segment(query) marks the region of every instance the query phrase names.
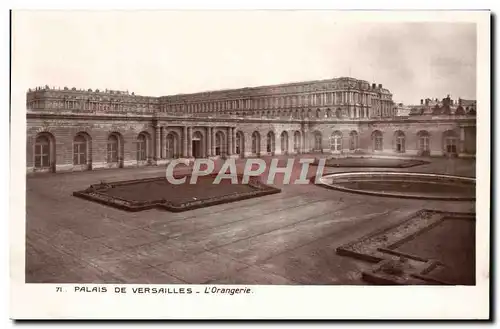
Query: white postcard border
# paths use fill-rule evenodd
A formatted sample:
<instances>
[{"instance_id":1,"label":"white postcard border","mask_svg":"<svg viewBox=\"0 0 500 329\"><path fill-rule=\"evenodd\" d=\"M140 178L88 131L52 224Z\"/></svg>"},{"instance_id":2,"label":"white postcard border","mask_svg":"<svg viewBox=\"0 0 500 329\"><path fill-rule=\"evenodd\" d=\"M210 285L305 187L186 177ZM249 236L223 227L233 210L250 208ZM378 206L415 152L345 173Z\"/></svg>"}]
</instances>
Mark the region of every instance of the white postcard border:
<instances>
[{"instance_id":1,"label":"white postcard border","mask_svg":"<svg viewBox=\"0 0 500 329\"><path fill-rule=\"evenodd\" d=\"M488 314L489 275L490 257L489 253L490 189L490 94L490 13L486 11L480 12L339 12L340 20L401 21L464 21L477 23L477 102L478 106L477 119L477 231L477 285L473 287L415 287L333 286L250 286L255 291L251 294L234 296L202 294L180 295L149 295L102 293L75 293L70 291L76 285L62 285L69 292L56 294L56 284L28 284L24 283L25 239L25 151L26 139L25 90L21 90L16 79L16 67L23 64L16 61L15 46L16 28L12 27L13 36L12 81L10 219L9 223L10 243L11 317L18 319L27 318L113 318L240 319L295 319L380 319L423 318L448 319L486 318ZM111 290L117 285L106 285ZM170 285L160 287L180 287ZM91 287L104 285L85 285Z\"/></svg>"}]
</instances>

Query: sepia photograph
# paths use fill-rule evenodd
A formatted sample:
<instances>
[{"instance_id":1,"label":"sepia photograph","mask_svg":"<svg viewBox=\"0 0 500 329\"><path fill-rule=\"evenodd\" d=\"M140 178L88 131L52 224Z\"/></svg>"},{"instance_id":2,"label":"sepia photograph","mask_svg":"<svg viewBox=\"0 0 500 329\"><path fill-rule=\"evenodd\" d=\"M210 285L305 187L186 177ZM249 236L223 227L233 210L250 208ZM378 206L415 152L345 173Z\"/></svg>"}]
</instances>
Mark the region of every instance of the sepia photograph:
<instances>
[{"instance_id":1,"label":"sepia photograph","mask_svg":"<svg viewBox=\"0 0 500 329\"><path fill-rule=\"evenodd\" d=\"M14 10L11 17L12 67L12 92L25 106L12 108L22 123L16 129L21 139L11 139L11 148L25 160L14 168L26 181L18 181L25 218L12 218L22 231L14 259L24 275L19 284L37 288L51 286L54 293L110 293L117 288L134 294L217 295L256 295L255 289L350 286L478 286L488 268L489 209L484 207L479 217L480 187L489 194L489 181L479 181L477 169L489 171L489 122L479 121L489 117L489 78L479 82L479 41L486 38L489 57L489 35L480 34L478 20L489 26L489 12L455 16L422 15L417 18L372 12L350 16L348 12L284 10L214 11L193 10L149 11L56 11ZM483 145L478 133L488 138ZM477 162L483 152L483 166Z\"/></svg>"}]
</instances>

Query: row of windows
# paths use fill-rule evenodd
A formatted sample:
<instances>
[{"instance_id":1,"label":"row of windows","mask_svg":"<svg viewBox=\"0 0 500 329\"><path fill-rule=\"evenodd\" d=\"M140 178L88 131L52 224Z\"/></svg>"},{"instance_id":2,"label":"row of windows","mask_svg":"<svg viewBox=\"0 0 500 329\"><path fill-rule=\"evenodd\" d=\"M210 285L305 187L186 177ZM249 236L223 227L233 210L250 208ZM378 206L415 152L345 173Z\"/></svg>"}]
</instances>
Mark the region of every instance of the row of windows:
<instances>
[{"instance_id":1,"label":"row of windows","mask_svg":"<svg viewBox=\"0 0 500 329\"><path fill-rule=\"evenodd\" d=\"M310 109L303 109L301 110L297 109L295 110L276 110L258 111L226 111L225 113L230 115L251 116L283 117L302 118L320 118L324 117L329 118L342 116L340 108L334 112L330 109L325 110L323 114L321 109L314 110ZM117 104L86 103L84 109L89 110L112 111L116 111L120 110L124 111L130 108ZM163 105L160 110L162 112L198 113L211 113L214 109L200 110L196 109L195 110L188 108L187 112L181 108L176 106L171 110L167 110L167 106ZM352 108L347 115L349 117L369 117L368 110L367 108ZM79 109L80 107L79 103L73 103L76 105L65 107L69 109ZM149 110L145 107L136 108L144 111ZM385 112L387 117L390 112ZM29 106L29 108L39 108L35 107Z\"/></svg>"},{"instance_id":2,"label":"row of windows","mask_svg":"<svg viewBox=\"0 0 500 329\"><path fill-rule=\"evenodd\" d=\"M41 135L37 137L34 148L34 162L35 168L46 168L50 167L50 143L49 136L45 135ZM83 135L77 135L73 141L73 165L88 165L90 138ZM118 163L122 158L120 154L122 148L119 136L115 134L111 134L108 138L106 146L106 161L109 163ZM136 147L136 161L147 161L149 154L148 148L150 142L149 135L145 133L140 133L135 141ZM169 133L166 138L166 154L167 158L176 158L180 157L180 139L176 133ZM215 136L215 149L216 155L222 155L224 146L224 135L219 131ZM201 139L201 134L197 131L192 138L196 139ZM240 132L236 137L236 144L239 145L241 138Z\"/></svg>"},{"instance_id":3,"label":"row of windows","mask_svg":"<svg viewBox=\"0 0 500 329\"><path fill-rule=\"evenodd\" d=\"M34 147L34 168L48 168L51 164L52 144L49 135L41 134L36 139ZM87 165L90 158L90 137L79 133L73 140L73 165ZM121 138L118 134L112 134L108 136L106 157L107 163L118 163L123 157L123 150ZM136 161L147 161L149 156L150 142L150 136L146 133L140 133L136 140ZM181 146L179 136L171 131L166 137L166 158L176 158L181 156ZM444 149L446 153L457 154L458 136L452 131L446 131L443 136ZM419 131L417 135L417 147L420 152L430 152L430 134L426 131ZM403 153L406 151L406 135L401 131L397 131L394 135L393 143L395 152ZM329 139L331 151L343 151L343 134L339 131L334 131ZM224 134L218 131L215 137L215 155L224 155L227 147ZM373 151L384 151L384 141L382 132L376 130L371 135ZM355 150L359 148L357 131L350 131L349 136L349 150ZM260 153L260 135L256 130L252 135L252 150L254 154ZM270 131L267 135L266 151L271 154L275 149L275 135ZM237 132L235 142L236 154L240 154L243 148L244 136L242 132ZM316 130L314 134L314 145L313 150L323 150L322 134ZM296 130L293 135L294 149L297 153L301 150L302 134ZM285 130L280 136L282 151L288 151L288 134ZM197 131L192 138L201 140L203 136Z\"/></svg>"},{"instance_id":4,"label":"row of windows","mask_svg":"<svg viewBox=\"0 0 500 329\"><path fill-rule=\"evenodd\" d=\"M151 111L154 109L158 109L158 106L153 104L129 103L111 103L107 102L87 101L60 101L40 100L36 100L27 102L27 109L41 109L46 108L79 110L77 109L100 111L126 111L132 109L136 110Z\"/></svg>"},{"instance_id":5,"label":"row of windows","mask_svg":"<svg viewBox=\"0 0 500 329\"><path fill-rule=\"evenodd\" d=\"M35 168L45 168L50 167L51 143L48 135L41 135L37 137L34 148L34 164ZM89 138L83 135L77 135L73 141L73 165L87 165L90 151L89 146ZM117 135L111 134L107 141L107 150L106 155L107 162L111 163L118 162L120 156L119 153L119 139ZM136 141L136 157L138 161L147 161L147 146L149 142L148 138L149 137L142 133L138 137Z\"/></svg>"},{"instance_id":6,"label":"row of windows","mask_svg":"<svg viewBox=\"0 0 500 329\"><path fill-rule=\"evenodd\" d=\"M458 151L457 144L458 146L458 138L453 131L447 131L443 134L444 136L444 144L445 152L451 154L456 154ZM419 152L426 153L430 153L430 134L426 131L421 131L417 133L417 147ZM399 153L406 153L406 138L405 134L401 131L397 131L394 135L394 150ZM380 131L376 131L372 133L373 149L376 151L381 151L384 149L383 142L383 136Z\"/></svg>"},{"instance_id":7,"label":"row of windows","mask_svg":"<svg viewBox=\"0 0 500 329\"><path fill-rule=\"evenodd\" d=\"M328 118L341 118L344 116L344 112L340 108L333 111L330 109L326 109L323 114L319 108L315 111L311 109L299 111L283 112L285 116L289 113L292 118L314 118L318 119L323 117ZM365 118L369 117L369 108L349 108L345 113L346 116L352 118ZM282 112L278 111L276 112L268 111L263 113L264 116L273 116L273 114L279 117L281 116Z\"/></svg>"},{"instance_id":8,"label":"row of windows","mask_svg":"<svg viewBox=\"0 0 500 329\"><path fill-rule=\"evenodd\" d=\"M266 136L266 152L271 154L275 152L275 136L274 132L269 132ZM260 135L256 130L252 135L252 154L260 154ZM293 135L294 145L293 143L295 153L300 153L301 149L301 145L302 139L300 131L295 131ZM283 153L288 153L288 143L289 139L287 131L283 131L280 136L281 144L281 149Z\"/></svg>"},{"instance_id":9,"label":"row of windows","mask_svg":"<svg viewBox=\"0 0 500 329\"><path fill-rule=\"evenodd\" d=\"M224 110L239 109L252 109L279 108L303 106L321 106L343 104L370 104L372 100L368 94L361 94L354 92L337 92L335 93L326 93L310 95L302 95L282 97L264 98L256 100L235 100L208 102L188 104L183 104L161 105L160 110L162 112L202 113Z\"/></svg>"},{"instance_id":10,"label":"row of windows","mask_svg":"<svg viewBox=\"0 0 500 329\"><path fill-rule=\"evenodd\" d=\"M319 109L313 110L314 109L293 110L289 111L285 110L281 111L280 110L274 111L275 110L259 111L233 112L226 112L226 114L231 115L254 117L259 117L289 118L300 119L307 118L311 119L330 118L341 118L345 116L352 118L366 118L370 117L370 110L367 108L360 108L359 107L347 109L345 113L340 109L333 110L329 109L323 110Z\"/></svg>"},{"instance_id":11,"label":"row of windows","mask_svg":"<svg viewBox=\"0 0 500 329\"><path fill-rule=\"evenodd\" d=\"M342 151L343 147L343 136L341 132L335 131L329 139L330 145L330 149L333 151ZM423 131L418 133L418 150L424 152L429 152L430 150L429 134L427 132ZM406 151L406 138L403 132L396 132L394 142L396 152L403 153ZM383 134L379 131L375 131L372 135L372 146L374 151L381 151L384 149L383 140ZM445 136L445 148L447 153L457 153L457 138L455 135ZM359 148L358 139L359 139L357 131L351 131L349 135L349 150L355 150ZM318 132L314 132L314 145L313 150L322 150L322 134ZM256 131L252 136L252 152L257 153L258 146L260 145L260 136ZM270 132L267 136L267 153L274 151L274 135ZM283 132L281 136L282 145L282 150L288 150L288 136L286 132ZM294 135L294 149L296 150L300 148L300 133L296 132Z\"/></svg>"},{"instance_id":12,"label":"row of windows","mask_svg":"<svg viewBox=\"0 0 500 329\"><path fill-rule=\"evenodd\" d=\"M458 150L457 148L458 140L457 136L453 132L449 132L445 133L444 142L445 152L448 153L456 154ZM418 138L417 145L418 150L422 152L430 152L430 137L429 133L425 131L422 131L417 134ZM342 151L343 147L343 136L341 132L335 131L331 136L329 140L330 142L330 149L333 151ZM406 151L406 138L403 132L400 131L395 133L394 144L394 149L396 152L403 153ZM383 151L384 147L383 142L383 134L379 131L375 131L372 135L372 146L374 151ZM358 139L359 139L357 131L351 131L349 134L349 150L355 150L359 148ZM313 150L322 150L322 134L318 132L314 132L314 146ZM289 141L286 137L284 140Z\"/></svg>"}]
</instances>

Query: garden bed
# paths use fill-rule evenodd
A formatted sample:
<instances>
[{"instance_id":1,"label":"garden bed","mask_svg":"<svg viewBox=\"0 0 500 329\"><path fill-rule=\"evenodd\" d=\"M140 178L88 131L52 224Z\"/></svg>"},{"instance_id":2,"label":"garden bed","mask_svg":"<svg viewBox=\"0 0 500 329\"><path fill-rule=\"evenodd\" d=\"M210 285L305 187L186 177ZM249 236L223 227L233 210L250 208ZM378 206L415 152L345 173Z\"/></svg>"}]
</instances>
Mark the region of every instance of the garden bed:
<instances>
[{"instance_id":1,"label":"garden bed","mask_svg":"<svg viewBox=\"0 0 500 329\"><path fill-rule=\"evenodd\" d=\"M372 270L363 273L363 278L371 283L382 284L450 284L475 285L475 214L469 213L456 213L427 210L421 210L400 223L372 233L360 239L337 248L338 254L352 257L377 264Z\"/></svg>"},{"instance_id":2,"label":"garden bed","mask_svg":"<svg viewBox=\"0 0 500 329\"><path fill-rule=\"evenodd\" d=\"M74 196L124 210L133 212L157 208L175 212L179 212L252 198L278 193L280 189L263 184L257 177L250 177L248 184L242 184L242 176L237 176L238 184L231 184L230 180L224 179L218 184L213 184L216 175L198 177L196 184L189 183L191 177L187 175L185 183L176 185L169 182L165 177L161 177L124 181L95 184L85 190L74 192Z\"/></svg>"}]
</instances>

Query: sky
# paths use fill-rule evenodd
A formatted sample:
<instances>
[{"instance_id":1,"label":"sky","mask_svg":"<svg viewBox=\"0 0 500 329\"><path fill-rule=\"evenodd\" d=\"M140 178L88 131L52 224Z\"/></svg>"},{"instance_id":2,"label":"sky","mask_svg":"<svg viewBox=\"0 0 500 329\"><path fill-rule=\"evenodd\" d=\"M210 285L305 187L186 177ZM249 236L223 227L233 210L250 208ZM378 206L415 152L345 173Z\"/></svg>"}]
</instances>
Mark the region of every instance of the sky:
<instances>
[{"instance_id":1,"label":"sky","mask_svg":"<svg viewBox=\"0 0 500 329\"><path fill-rule=\"evenodd\" d=\"M349 20L327 11L99 11L18 11L13 13L12 33L12 78L23 90L44 85L69 88L127 90L143 96L157 96L323 79L348 76L383 85L393 93L393 101L416 105L423 98L443 98L450 94L452 98L476 99L476 26L472 23L421 21L384 21L373 19Z\"/></svg>"}]
</instances>

